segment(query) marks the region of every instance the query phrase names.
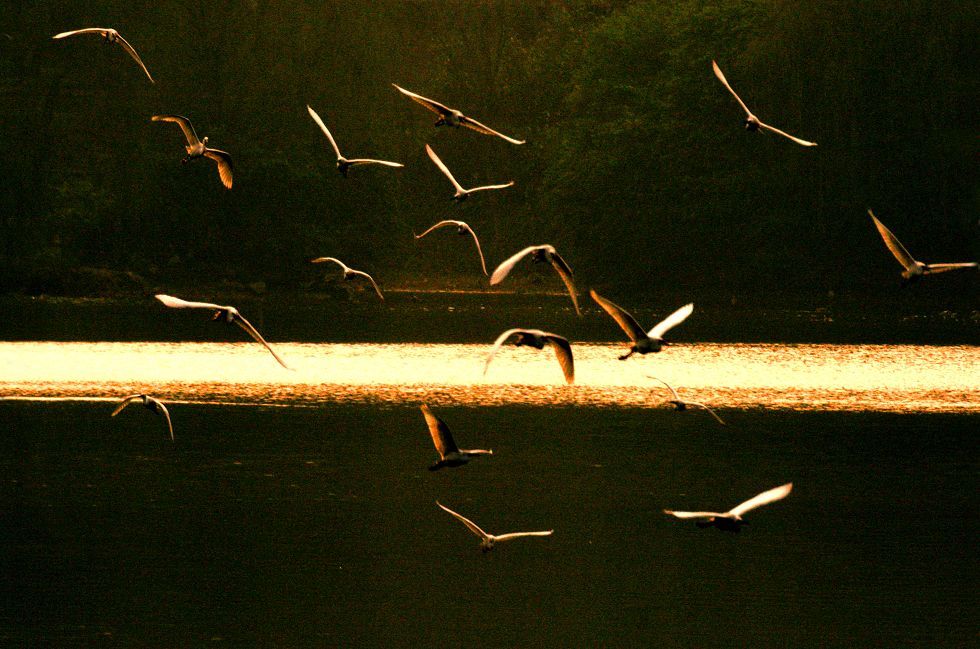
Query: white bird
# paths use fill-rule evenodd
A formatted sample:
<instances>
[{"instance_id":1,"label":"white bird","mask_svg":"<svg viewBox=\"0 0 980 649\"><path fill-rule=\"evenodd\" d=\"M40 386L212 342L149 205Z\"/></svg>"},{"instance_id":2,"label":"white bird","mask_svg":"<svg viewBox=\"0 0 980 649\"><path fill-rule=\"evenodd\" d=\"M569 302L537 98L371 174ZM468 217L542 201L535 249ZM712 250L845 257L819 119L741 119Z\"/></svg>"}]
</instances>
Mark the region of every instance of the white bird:
<instances>
[{"instance_id":1,"label":"white bird","mask_svg":"<svg viewBox=\"0 0 980 649\"><path fill-rule=\"evenodd\" d=\"M436 501L437 505L442 509L456 518L481 539L480 550L485 553L493 549L496 543L510 540L521 537L544 536L550 536L554 530L531 532L519 532L496 535L490 534L486 532L470 520Z\"/></svg>"},{"instance_id":2,"label":"white bird","mask_svg":"<svg viewBox=\"0 0 980 649\"><path fill-rule=\"evenodd\" d=\"M817 143L800 139L785 132L762 122L750 111L746 105L730 86L716 62L712 60L712 64L715 76L719 79L736 99L746 113L745 128L750 131L756 131L761 128L783 136L802 146L817 146Z\"/></svg>"},{"instance_id":3,"label":"white bird","mask_svg":"<svg viewBox=\"0 0 980 649\"><path fill-rule=\"evenodd\" d=\"M869 208L868 212L888 248L899 262L905 269L902 273L903 283L913 282L926 275L968 268L978 268L978 263L974 262L962 263L948 263L928 264L915 260L901 243L885 225L881 223Z\"/></svg>"},{"instance_id":4,"label":"white bird","mask_svg":"<svg viewBox=\"0 0 980 649\"><path fill-rule=\"evenodd\" d=\"M553 246L546 244L534 246L530 246L520 251L501 263L490 277L490 285L496 285L502 281L522 258L530 253L533 263L546 261L552 265L566 286L574 305L577 315L582 316L578 304L576 291L573 282L573 274L571 269L559 254Z\"/></svg>"},{"instance_id":5,"label":"white bird","mask_svg":"<svg viewBox=\"0 0 980 649\"><path fill-rule=\"evenodd\" d=\"M439 228L451 225L457 227L457 231L459 235L470 234L476 246L480 259L482 269L485 275L490 275L487 271L484 258L480 244L476 234L468 224L462 221L454 220L444 220L435 224L419 235L415 235L415 239L419 239Z\"/></svg>"},{"instance_id":6,"label":"white bird","mask_svg":"<svg viewBox=\"0 0 980 649\"><path fill-rule=\"evenodd\" d=\"M447 425L439 418L435 416L425 403L420 408L425 418L434 445L440 456L440 460L429 467L429 471L435 471L444 467L457 467L468 463L471 459L481 455L493 455L493 450L471 449L461 449L457 446Z\"/></svg>"},{"instance_id":7,"label":"white bird","mask_svg":"<svg viewBox=\"0 0 980 649\"><path fill-rule=\"evenodd\" d=\"M535 329L524 329L514 328L503 332L496 340L485 362L484 375L487 373L490 363L504 342L513 335L517 335L514 346L530 346L541 350L547 344L551 346L562 369L567 384L572 385L574 381L574 365L571 347L568 340L555 334Z\"/></svg>"},{"instance_id":8,"label":"white bird","mask_svg":"<svg viewBox=\"0 0 980 649\"><path fill-rule=\"evenodd\" d=\"M337 160L336 164L339 172L346 178L349 167L354 166L368 164L378 164L393 167L403 167L404 165L399 163L381 160L356 158L352 159L345 158L341 153L332 135L316 112L307 104L308 111L310 115L328 139L336 154Z\"/></svg>"},{"instance_id":9,"label":"white bird","mask_svg":"<svg viewBox=\"0 0 980 649\"><path fill-rule=\"evenodd\" d=\"M353 269L349 267L338 259L331 257L321 257L311 260L311 263L316 263L333 262L340 266L343 271L344 279L349 281L355 277L363 277L369 280L380 299L384 302L384 297L373 277L365 272Z\"/></svg>"},{"instance_id":10,"label":"white bird","mask_svg":"<svg viewBox=\"0 0 980 649\"><path fill-rule=\"evenodd\" d=\"M689 401L685 401L680 398L676 390L663 380L651 375L647 376L658 381L668 388L674 398L668 402L673 404L677 411L685 411L689 407L699 407L704 409L710 413L722 426L726 424L711 408L704 404L697 402Z\"/></svg>"},{"instance_id":11,"label":"white bird","mask_svg":"<svg viewBox=\"0 0 980 649\"><path fill-rule=\"evenodd\" d=\"M156 115L150 118L154 121L174 122L179 125L187 141L186 150L188 154L181 162L185 164L196 158L206 157L216 162L221 181L226 188L231 189L233 180L233 168L231 156L227 152L208 147L208 137L204 137L203 140L199 139L191 122L185 117L177 115Z\"/></svg>"},{"instance_id":12,"label":"white bird","mask_svg":"<svg viewBox=\"0 0 980 649\"><path fill-rule=\"evenodd\" d=\"M456 190L452 200L459 202L466 200L472 194L479 191L507 188L514 185L514 181L509 181L508 183L483 186L467 189L463 188L456 180L449 170L428 144L425 145L427 153L430 158L445 175L449 178Z\"/></svg>"},{"instance_id":13,"label":"white bird","mask_svg":"<svg viewBox=\"0 0 980 649\"><path fill-rule=\"evenodd\" d=\"M237 324L256 341L262 344L284 368L291 369L286 364L259 333L240 313L235 307L202 302L187 301L164 294L156 294L156 298L169 308L192 308L212 310L214 313L211 319Z\"/></svg>"},{"instance_id":14,"label":"white bird","mask_svg":"<svg viewBox=\"0 0 980 649\"><path fill-rule=\"evenodd\" d=\"M612 317L631 340L633 344L627 354L620 356L618 360L625 360L635 353L645 354L653 352L660 352L666 343L663 338L667 331L684 321L693 311L693 302L678 309L655 326L648 333L644 331L631 314L609 300L601 296L592 289L589 293L597 303Z\"/></svg>"},{"instance_id":15,"label":"white bird","mask_svg":"<svg viewBox=\"0 0 980 649\"><path fill-rule=\"evenodd\" d=\"M431 111L439 115L439 119L435 123L436 127L446 125L454 127L464 126L481 133L499 137L513 144L524 144L525 140L517 140L502 134L465 115L459 110L450 108L438 102L409 91L400 87L396 84L391 84L402 93Z\"/></svg>"},{"instance_id":16,"label":"white bird","mask_svg":"<svg viewBox=\"0 0 980 649\"><path fill-rule=\"evenodd\" d=\"M110 28L85 28L59 33L52 37L54 39L61 39L80 34L98 34L108 43L118 43L140 66L152 83L155 83L148 70L133 47L114 29Z\"/></svg>"},{"instance_id":17,"label":"white bird","mask_svg":"<svg viewBox=\"0 0 980 649\"><path fill-rule=\"evenodd\" d=\"M171 440L174 441L174 434L171 419L168 410L162 402L145 394L136 394L124 398L110 415L114 417L131 403L139 400L144 407L154 413L163 416L167 424Z\"/></svg>"},{"instance_id":18,"label":"white bird","mask_svg":"<svg viewBox=\"0 0 980 649\"><path fill-rule=\"evenodd\" d=\"M790 493L793 487L793 483L788 483L762 493L744 502L727 512L722 513L714 512L692 512L664 510L664 513L683 519L699 518L696 524L701 528L713 526L726 531L737 532L748 522L742 519L742 515L751 510L766 504L783 499Z\"/></svg>"}]
</instances>

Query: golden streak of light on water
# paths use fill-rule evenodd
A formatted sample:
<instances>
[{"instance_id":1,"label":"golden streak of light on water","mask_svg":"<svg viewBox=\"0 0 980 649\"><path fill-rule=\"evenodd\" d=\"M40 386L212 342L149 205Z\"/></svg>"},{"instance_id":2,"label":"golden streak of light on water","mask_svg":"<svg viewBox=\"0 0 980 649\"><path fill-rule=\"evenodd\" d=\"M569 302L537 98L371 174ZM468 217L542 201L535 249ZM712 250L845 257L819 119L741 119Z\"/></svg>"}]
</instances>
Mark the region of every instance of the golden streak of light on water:
<instances>
[{"instance_id":1,"label":"golden streak of light on water","mask_svg":"<svg viewBox=\"0 0 980 649\"><path fill-rule=\"evenodd\" d=\"M133 393L148 393L164 400L281 405L309 405L334 402L419 402L468 405L547 404L644 407L663 407L670 394L650 376L658 377L673 385L684 399L703 402L715 408L785 408L802 410L973 411L980 409L980 348L969 346L722 344L675 345L662 352L620 362L615 358L626 350L623 344L573 344L577 384L567 387L552 350L504 346L483 375L489 345L419 344L276 344L275 349L296 371L283 370L263 347L252 343L0 343L0 394L8 398L45 399L116 398Z\"/></svg>"}]
</instances>

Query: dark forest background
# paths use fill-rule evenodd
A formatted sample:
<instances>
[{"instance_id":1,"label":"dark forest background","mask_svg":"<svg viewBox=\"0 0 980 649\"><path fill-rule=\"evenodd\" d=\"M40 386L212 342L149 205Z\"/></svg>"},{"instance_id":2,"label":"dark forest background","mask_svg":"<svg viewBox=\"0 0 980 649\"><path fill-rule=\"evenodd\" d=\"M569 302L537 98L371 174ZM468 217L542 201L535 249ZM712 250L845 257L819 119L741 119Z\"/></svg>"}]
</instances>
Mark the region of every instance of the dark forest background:
<instances>
[{"instance_id":1,"label":"dark forest background","mask_svg":"<svg viewBox=\"0 0 980 649\"><path fill-rule=\"evenodd\" d=\"M478 231L491 266L527 245L551 242L574 268L579 287L688 296L860 294L898 286L899 269L865 213L869 206L922 261L972 261L980 258L980 186L977 171L980 136L980 3L927 0L598 1L443 2L390 0L364 2L182 1L14 2L0 16L0 106L4 151L0 163L0 291L75 294L195 283L257 285L284 291L314 287L324 272L307 261L328 254L373 273L385 287L473 287L484 284L469 244L448 230L417 242L411 236L442 218L462 218ZM210 161L181 166L183 139L175 125L150 122L156 113L180 113L235 160L235 188L224 190ZM393 83L448 104L527 144L520 147L464 129L433 129L434 116L394 90ZM805 149L775 135L744 132L742 110L711 73L711 59L717 60L735 89L761 119L820 145ZM341 178L328 143L306 112L307 103L320 113L345 154L401 161L405 169L362 167ZM425 156L424 143L430 143L465 186L516 180L516 187L453 204L451 186ZM152 85L121 49L88 35L54 42L52 34L87 26L113 26L135 46L157 82ZM915 288L976 300L977 273L948 274Z\"/></svg>"}]
</instances>

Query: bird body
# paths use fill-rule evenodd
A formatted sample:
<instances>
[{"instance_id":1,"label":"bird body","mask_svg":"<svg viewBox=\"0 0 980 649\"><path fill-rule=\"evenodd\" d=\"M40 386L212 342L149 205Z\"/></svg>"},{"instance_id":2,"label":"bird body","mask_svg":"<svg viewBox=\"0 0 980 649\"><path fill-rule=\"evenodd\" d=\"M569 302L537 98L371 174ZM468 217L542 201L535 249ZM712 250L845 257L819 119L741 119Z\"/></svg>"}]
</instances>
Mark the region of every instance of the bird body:
<instances>
[{"instance_id":1,"label":"bird body","mask_svg":"<svg viewBox=\"0 0 980 649\"><path fill-rule=\"evenodd\" d=\"M974 262L958 263L946 263L928 264L915 260L893 233L876 218L869 208L868 213L888 248L904 269L902 273L903 283L910 283L916 281L924 276L938 273L971 268L978 268L978 263Z\"/></svg>"},{"instance_id":2,"label":"bird body","mask_svg":"<svg viewBox=\"0 0 980 649\"><path fill-rule=\"evenodd\" d=\"M514 144L523 144L525 140L516 140L490 128L472 118L468 117L458 110L446 106L434 100L429 99L400 87L396 84L391 84L400 92L439 116L435 123L436 127L445 125L457 128L463 126L481 133L496 136Z\"/></svg>"},{"instance_id":3,"label":"bird body","mask_svg":"<svg viewBox=\"0 0 980 649\"><path fill-rule=\"evenodd\" d=\"M490 278L490 285L495 285L503 281L516 264L525 256L530 255L534 263L547 262L555 269L565 285L573 302L576 313L581 317L581 312L578 304L576 291L573 283L572 270L558 253L554 247L548 244L530 246L513 255L498 266Z\"/></svg>"},{"instance_id":4,"label":"bird body","mask_svg":"<svg viewBox=\"0 0 980 649\"><path fill-rule=\"evenodd\" d=\"M188 118L177 115L155 115L150 118L154 121L172 122L179 125L187 141L185 148L188 154L182 161L183 165L194 159L205 157L214 161L217 165L221 181L226 188L231 189L233 181L233 168L231 156L227 152L208 147L208 137L198 138L195 130Z\"/></svg>"},{"instance_id":5,"label":"bird body","mask_svg":"<svg viewBox=\"0 0 980 649\"><path fill-rule=\"evenodd\" d=\"M430 146L426 143L425 148L429 157L451 182L456 190L452 200L459 202L466 200L471 194L481 191L506 188L514 185L514 181L509 181L508 183L483 186L467 189L463 188L454 177L446 166Z\"/></svg>"},{"instance_id":6,"label":"bird body","mask_svg":"<svg viewBox=\"0 0 980 649\"><path fill-rule=\"evenodd\" d=\"M166 422L171 440L174 441L174 434L171 419L168 411L165 405L160 401L145 394L138 394L125 397L116 407L110 416L114 417L131 403L139 400L145 408L156 414L163 416Z\"/></svg>"},{"instance_id":7,"label":"bird body","mask_svg":"<svg viewBox=\"0 0 980 649\"><path fill-rule=\"evenodd\" d=\"M457 467L466 464L473 458L483 455L493 455L493 450L473 449L460 449L456 444L449 428L441 419L435 416L426 404L422 404L420 408L425 418L433 443L440 456L439 461L429 467L429 471L435 471L445 467Z\"/></svg>"},{"instance_id":8,"label":"bird body","mask_svg":"<svg viewBox=\"0 0 980 649\"><path fill-rule=\"evenodd\" d=\"M467 527L471 531L481 539L480 549L484 553L488 552L493 549L497 543L523 537L542 536L549 536L553 534L553 530L530 532L519 532L496 535L490 534L486 532L473 522L465 517L436 501L439 507L453 516Z\"/></svg>"},{"instance_id":9,"label":"bird body","mask_svg":"<svg viewBox=\"0 0 980 649\"><path fill-rule=\"evenodd\" d=\"M166 306L170 308L181 308L204 309L213 311L212 320L218 320L228 323L233 323L240 327L256 341L262 344L284 368L290 369L269 344L251 324L248 320L243 317L235 307L203 302L186 301L169 295L157 294L155 297Z\"/></svg>"},{"instance_id":10,"label":"bird body","mask_svg":"<svg viewBox=\"0 0 980 649\"><path fill-rule=\"evenodd\" d=\"M319 257L310 261L313 263L317 263L332 262L340 266L343 272L344 279L349 281L356 277L363 277L369 280L380 299L384 302L384 297L372 276L362 271L353 269L349 267L337 258L329 257Z\"/></svg>"},{"instance_id":11,"label":"bird body","mask_svg":"<svg viewBox=\"0 0 980 649\"><path fill-rule=\"evenodd\" d=\"M764 123L760 120L751 112L743 101L731 87L724 75L715 61L712 61L713 70L715 75L735 98L746 113L745 128L750 131L767 130L783 136L800 145L809 147L813 146L817 146L817 143L804 140L793 136L781 130Z\"/></svg>"},{"instance_id":12,"label":"bird body","mask_svg":"<svg viewBox=\"0 0 980 649\"><path fill-rule=\"evenodd\" d=\"M361 158L349 159L342 155L332 135L317 113L308 105L308 112L317 125L328 139L336 155L337 161L337 170L345 177L347 177L348 169L353 166L369 164L378 164L391 167L404 167L401 163L372 159Z\"/></svg>"},{"instance_id":13,"label":"bird body","mask_svg":"<svg viewBox=\"0 0 980 649\"><path fill-rule=\"evenodd\" d=\"M512 336L516 335L515 346L529 346L541 350L546 344L551 346L561 367L567 384L572 385L574 381L574 363L570 342L565 338L555 334L535 329L525 329L513 328L505 331L497 338L485 362L484 375L487 373L490 363L504 342Z\"/></svg>"},{"instance_id":14,"label":"bird body","mask_svg":"<svg viewBox=\"0 0 980 649\"><path fill-rule=\"evenodd\" d=\"M698 519L697 524L701 528L713 526L725 531L738 532L743 525L747 524L742 515L753 509L782 499L789 495L793 487L793 483L788 483L759 494L735 507L727 512L713 512L699 511L695 512L664 510L664 513L683 519Z\"/></svg>"},{"instance_id":15,"label":"bird body","mask_svg":"<svg viewBox=\"0 0 980 649\"><path fill-rule=\"evenodd\" d=\"M484 258L480 244L476 234L468 224L462 221L454 220L443 220L435 224L419 235L415 235L415 239L419 239L433 231L442 227L449 226L456 226L459 235L463 235L470 234L476 246L480 259L482 269L485 275L490 275L487 271Z\"/></svg>"},{"instance_id":16,"label":"bird body","mask_svg":"<svg viewBox=\"0 0 980 649\"><path fill-rule=\"evenodd\" d=\"M155 83L148 70L135 50L114 28L85 28L77 30L62 32L52 37L54 39L61 39L81 34L97 34L103 37L106 43L117 43L136 61L152 83Z\"/></svg>"},{"instance_id":17,"label":"bird body","mask_svg":"<svg viewBox=\"0 0 980 649\"><path fill-rule=\"evenodd\" d=\"M667 343L663 338L667 331L684 321L693 311L693 302L685 305L674 312L646 333L635 319L626 310L598 294L595 290L590 290L590 294L597 303L612 317L631 340L633 344L627 354L620 356L618 360L625 360L635 353L643 354L660 352Z\"/></svg>"}]
</instances>

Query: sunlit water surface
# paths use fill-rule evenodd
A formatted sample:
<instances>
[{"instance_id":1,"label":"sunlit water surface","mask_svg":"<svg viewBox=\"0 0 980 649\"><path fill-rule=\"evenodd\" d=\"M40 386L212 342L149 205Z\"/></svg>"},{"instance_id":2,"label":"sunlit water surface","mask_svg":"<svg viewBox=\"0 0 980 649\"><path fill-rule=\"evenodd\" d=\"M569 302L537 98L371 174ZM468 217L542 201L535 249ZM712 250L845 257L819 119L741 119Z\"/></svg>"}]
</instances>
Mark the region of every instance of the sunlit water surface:
<instances>
[{"instance_id":1,"label":"sunlit water surface","mask_svg":"<svg viewBox=\"0 0 980 649\"><path fill-rule=\"evenodd\" d=\"M294 371L283 370L261 346L250 343L77 343L25 342L0 344L0 389L6 397L41 399L113 398L140 391L169 400L275 405L331 403L410 402L425 399L433 403L465 405L546 404L647 407L661 407L670 394L651 377L657 376L675 387L685 399L704 402L718 408L786 408L800 410L964 411L980 410L980 348L969 346L874 345L696 344L674 345L661 353L617 361L625 346L610 344L575 344L576 385L566 386L552 351L505 346L483 374L489 345L431 344L277 344L276 349Z\"/></svg>"}]
</instances>

